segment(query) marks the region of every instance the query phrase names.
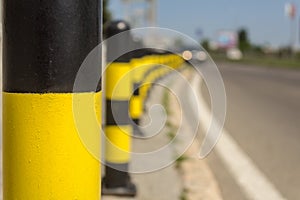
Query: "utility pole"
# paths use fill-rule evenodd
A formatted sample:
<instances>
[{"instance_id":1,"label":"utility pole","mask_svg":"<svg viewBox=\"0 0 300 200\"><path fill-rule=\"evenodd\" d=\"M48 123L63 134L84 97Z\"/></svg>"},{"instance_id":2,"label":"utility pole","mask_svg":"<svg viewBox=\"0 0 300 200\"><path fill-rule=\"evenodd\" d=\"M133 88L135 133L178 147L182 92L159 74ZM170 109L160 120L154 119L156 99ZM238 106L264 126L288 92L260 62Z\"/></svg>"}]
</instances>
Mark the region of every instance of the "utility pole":
<instances>
[{"instance_id":1,"label":"utility pole","mask_svg":"<svg viewBox=\"0 0 300 200\"><path fill-rule=\"evenodd\" d=\"M149 15L148 13L148 21L149 25L153 27L157 26L157 0L147 0L149 6L148 11Z\"/></svg>"},{"instance_id":2,"label":"utility pole","mask_svg":"<svg viewBox=\"0 0 300 200\"><path fill-rule=\"evenodd\" d=\"M135 16L136 15L140 14L136 12L133 12L131 9L135 6L132 6L138 3L144 3L144 5L142 9L145 11L143 11L145 22L142 24L146 24L148 26L156 26L157 24L157 0L122 0L122 2L124 6L124 19L130 23L131 24L133 24L133 19L140 18L142 17L138 16ZM133 13L134 17L132 14Z\"/></svg>"},{"instance_id":3,"label":"utility pole","mask_svg":"<svg viewBox=\"0 0 300 200\"><path fill-rule=\"evenodd\" d=\"M297 40L296 37L297 30L294 29L297 29L298 25L295 26L294 22L296 21L297 24L297 19L295 20L296 16L296 5L292 3L287 3L285 6L285 13L288 18L289 16L290 22L290 46L292 53L295 47L295 44Z\"/></svg>"}]
</instances>

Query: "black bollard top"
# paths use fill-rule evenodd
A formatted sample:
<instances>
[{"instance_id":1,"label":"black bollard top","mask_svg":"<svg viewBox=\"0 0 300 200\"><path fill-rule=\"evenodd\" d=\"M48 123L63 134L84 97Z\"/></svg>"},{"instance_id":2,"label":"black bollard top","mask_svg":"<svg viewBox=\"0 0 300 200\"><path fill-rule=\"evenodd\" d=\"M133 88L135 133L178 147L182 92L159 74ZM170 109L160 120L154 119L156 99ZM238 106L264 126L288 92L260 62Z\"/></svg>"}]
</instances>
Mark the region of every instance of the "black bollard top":
<instances>
[{"instance_id":1,"label":"black bollard top","mask_svg":"<svg viewBox=\"0 0 300 200\"><path fill-rule=\"evenodd\" d=\"M110 62L117 62L126 63L130 62L132 55L129 51L134 44L132 35L131 34L130 30L130 26L126 21L122 20L116 20L108 24L105 30L107 39L107 61Z\"/></svg>"},{"instance_id":2,"label":"black bollard top","mask_svg":"<svg viewBox=\"0 0 300 200\"><path fill-rule=\"evenodd\" d=\"M115 20L117 21L112 21L111 24L110 22L106 28L106 33L107 37L110 37L125 31L129 31L131 29L130 24L123 20Z\"/></svg>"},{"instance_id":3,"label":"black bollard top","mask_svg":"<svg viewBox=\"0 0 300 200\"><path fill-rule=\"evenodd\" d=\"M98 1L93 0L55 1L17 0L3 0L3 7L4 17L3 38L3 89L7 92L43 93L60 92L72 92L75 78L82 63L91 50L95 48L100 42L99 11L100 6ZM84 87L83 91L93 91L94 87ZM98 70L101 71L100 66Z\"/></svg>"}]
</instances>

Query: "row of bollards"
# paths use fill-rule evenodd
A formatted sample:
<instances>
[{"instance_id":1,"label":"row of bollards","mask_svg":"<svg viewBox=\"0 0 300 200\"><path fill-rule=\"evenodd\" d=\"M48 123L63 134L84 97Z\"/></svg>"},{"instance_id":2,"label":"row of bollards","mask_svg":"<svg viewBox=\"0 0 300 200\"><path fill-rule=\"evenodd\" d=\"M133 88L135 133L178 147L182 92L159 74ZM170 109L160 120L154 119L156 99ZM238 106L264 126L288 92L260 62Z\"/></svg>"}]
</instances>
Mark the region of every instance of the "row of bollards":
<instances>
[{"instance_id":1,"label":"row of bollards","mask_svg":"<svg viewBox=\"0 0 300 200\"><path fill-rule=\"evenodd\" d=\"M116 59L114 57L118 52L122 52L127 46L131 44L132 39L129 33L129 25L122 21L117 21L111 23L107 30L108 37L112 36L121 32L125 32L125 37L117 37L107 43L107 62L110 63L105 70L104 76L105 82L106 110L106 120L104 130L106 138L105 149L105 176L102 181L102 194L111 195L118 195L135 196L136 192L135 185L131 183L130 177L128 173L130 160L131 143L131 139L133 131L130 121L130 116L128 112L129 108L129 101L131 96L132 88L130 73L131 67L129 54L123 55Z\"/></svg>"},{"instance_id":2,"label":"row of bollards","mask_svg":"<svg viewBox=\"0 0 300 200\"><path fill-rule=\"evenodd\" d=\"M17 199L32 200L48 199L59 200L75 199L82 200L97 200L101 198L101 193L105 195L135 196L137 192L136 186L132 182L128 171L131 159L131 142L133 135L144 135L139 128L139 122L144 110L144 103L154 82L181 66L183 62L181 57L173 53L157 51L153 49L142 49L131 52L114 59L112 55L125 50L127 45L132 45L132 38L129 25L122 21L112 22L106 32L110 36L126 31L125 40L113 40L107 44L107 59L109 64L105 69L104 83L105 113L101 106L101 80L97 88L87 82L102 70L99 63L99 67L93 68L95 71L84 74L85 80L82 87L74 88L74 83L82 64L89 53L100 43L102 26L99 19L102 1L85 0L54 1L12 0L3 0L3 7L3 157L3 200ZM101 147L100 136L101 118L100 113L104 114L105 119L104 130L106 138L105 143L105 175L102 180L101 187L100 152ZM98 126L92 128L89 122L90 116L86 111L92 107L95 112L93 116L97 118ZM82 133L93 143L91 152L82 139ZM81 114L74 114L74 101L80 105ZM100 62L100 51L98 57Z\"/></svg>"},{"instance_id":3,"label":"row of bollards","mask_svg":"<svg viewBox=\"0 0 300 200\"><path fill-rule=\"evenodd\" d=\"M130 163L131 141L133 135L143 136L142 132L139 128L140 119L144 111L144 104L151 88L156 81L182 66L184 61L181 57L172 53L154 49L137 49L129 53L124 54L116 59L111 59L120 52L124 52L128 46L133 45L133 40L130 31L130 27L125 21L114 21L107 27L107 36L110 37L122 33L122 37L115 37L107 42L107 60L109 64L105 70L105 84L106 106L106 114L105 133L106 137L105 158L105 175L102 181L102 195L135 196L137 192L136 187L132 182L128 172Z\"/></svg>"}]
</instances>

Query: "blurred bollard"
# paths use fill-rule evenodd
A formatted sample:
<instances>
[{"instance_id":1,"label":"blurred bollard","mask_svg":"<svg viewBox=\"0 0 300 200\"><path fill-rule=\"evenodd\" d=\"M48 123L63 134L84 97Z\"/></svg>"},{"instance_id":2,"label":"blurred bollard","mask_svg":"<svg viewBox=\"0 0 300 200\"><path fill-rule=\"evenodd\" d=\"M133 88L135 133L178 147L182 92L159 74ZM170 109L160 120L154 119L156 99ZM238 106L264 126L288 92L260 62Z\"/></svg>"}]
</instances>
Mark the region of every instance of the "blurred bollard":
<instances>
[{"instance_id":1,"label":"blurred bollard","mask_svg":"<svg viewBox=\"0 0 300 200\"><path fill-rule=\"evenodd\" d=\"M168 74L172 72L177 71L184 68L182 68L184 61L182 57L176 54L158 49L149 49L148 54L148 55L143 57L142 59L144 60L145 66L149 66L144 70L143 75L143 80L140 85L140 90L139 88L141 98L144 103L146 101L151 89L156 82L160 79L164 77Z\"/></svg>"},{"instance_id":2,"label":"blurred bollard","mask_svg":"<svg viewBox=\"0 0 300 200\"><path fill-rule=\"evenodd\" d=\"M147 54L147 55L142 58L143 60L144 65L143 72L143 81L141 82L140 89L140 95L143 103L144 101L144 104L146 100L148 95L148 92L152 85L151 79L151 75L154 69L157 65L157 61L155 58L153 49L148 49Z\"/></svg>"},{"instance_id":3,"label":"blurred bollard","mask_svg":"<svg viewBox=\"0 0 300 200\"><path fill-rule=\"evenodd\" d=\"M142 58L145 54L147 52L143 49L139 49L143 47L137 47L137 48L132 54L131 64L132 68L132 76L133 94L130 100L130 115L132 120L133 126L134 135L138 135L142 136L144 135L140 129L139 127L140 123L140 118L142 117L143 113L143 101L141 96L140 91L141 84L143 80L143 72L146 66L145 66Z\"/></svg>"},{"instance_id":4,"label":"blurred bollard","mask_svg":"<svg viewBox=\"0 0 300 200\"><path fill-rule=\"evenodd\" d=\"M57 200L78 199L100 200L100 164L98 160L100 153L100 131L97 123L92 127L84 125L85 131L94 142L94 149L98 155L92 155L86 148L80 139L73 114L73 96L81 103L82 109L91 108L98 111L98 119L94 121L100 120L100 87L83 87L73 92L73 86L78 71L86 56L100 43L99 21L101 2L92 0L78 1L71 0L67 2L23 0L4 0L3 5L4 16L3 69L3 191L4 200L22 199L29 200L53 199ZM85 122L86 115L76 120ZM101 70L100 63L96 73L100 75ZM99 64L101 58L99 53Z\"/></svg>"},{"instance_id":5,"label":"blurred bollard","mask_svg":"<svg viewBox=\"0 0 300 200\"><path fill-rule=\"evenodd\" d=\"M105 176L102 180L102 194L105 195L130 196L136 196L136 186L131 182L129 172L128 174L130 159L132 130L132 126L130 122L129 107L129 101L133 91L131 79L130 53L123 55L115 60L114 56L120 55L120 52L125 52L129 44L132 45L132 38L130 34L130 27L125 21L114 21L109 24L106 31L107 37L111 37L119 33L123 32L121 37L116 37L108 40L107 49L107 62L110 63L105 71L105 84L106 106L106 116L105 133L106 137L105 156Z\"/></svg>"},{"instance_id":6,"label":"blurred bollard","mask_svg":"<svg viewBox=\"0 0 300 200\"><path fill-rule=\"evenodd\" d=\"M143 80L140 87L140 93L141 99L145 102L153 85L158 79L159 78L161 78L163 69L164 67L161 59L161 55L159 54L165 53L161 50L157 49L148 49L148 55L147 55L143 57L144 63L144 64L146 67L143 74Z\"/></svg>"}]
</instances>

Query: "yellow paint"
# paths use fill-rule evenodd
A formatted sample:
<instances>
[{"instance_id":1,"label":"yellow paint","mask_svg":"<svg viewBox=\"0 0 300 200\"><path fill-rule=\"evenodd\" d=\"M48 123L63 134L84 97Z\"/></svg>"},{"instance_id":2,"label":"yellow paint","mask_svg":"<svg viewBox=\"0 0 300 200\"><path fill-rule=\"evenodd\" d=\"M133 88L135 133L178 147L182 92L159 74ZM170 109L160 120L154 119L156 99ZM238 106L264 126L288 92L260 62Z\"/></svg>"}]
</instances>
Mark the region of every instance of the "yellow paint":
<instances>
[{"instance_id":1,"label":"yellow paint","mask_svg":"<svg viewBox=\"0 0 300 200\"><path fill-rule=\"evenodd\" d=\"M142 100L140 96L132 96L130 100L130 112L131 118L135 119L139 119L141 117L143 110L143 105Z\"/></svg>"},{"instance_id":2,"label":"yellow paint","mask_svg":"<svg viewBox=\"0 0 300 200\"><path fill-rule=\"evenodd\" d=\"M145 70L145 64L144 64L142 59L132 59L130 63L132 68L132 81L135 82L139 82L141 81L143 77L143 73Z\"/></svg>"},{"instance_id":3,"label":"yellow paint","mask_svg":"<svg viewBox=\"0 0 300 200\"><path fill-rule=\"evenodd\" d=\"M143 81L147 72L154 66L151 62L146 56L145 58L139 59L134 59L131 61L132 69L133 67L132 74L133 75L132 77L134 82L139 82Z\"/></svg>"},{"instance_id":4,"label":"yellow paint","mask_svg":"<svg viewBox=\"0 0 300 200\"><path fill-rule=\"evenodd\" d=\"M133 89L132 88L131 75L130 73L131 67L130 63L111 63L107 68L105 72L105 88L106 98L114 100L128 100L130 97Z\"/></svg>"},{"instance_id":5,"label":"yellow paint","mask_svg":"<svg viewBox=\"0 0 300 200\"><path fill-rule=\"evenodd\" d=\"M132 73L133 83L131 84L137 83L141 83L143 80L144 82L145 74L146 72L153 67L153 65L148 63L148 60L144 58L141 58L137 59L132 59L131 61L132 69ZM130 114L133 119L138 119L142 116L143 110L143 100L140 94L137 96L132 96L130 100Z\"/></svg>"},{"instance_id":6,"label":"yellow paint","mask_svg":"<svg viewBox=\"0 0 300 200\"><path fill-rule=\"evenodd\" d=\"M130 159L131 139L131 134L133 131L131 125L127 125L129 126L105 126L106 142L105 153L107 162L120 164L123 163L128 163Z\"/></svg>"},{"instance_id":7,"label":"yellow paint","mask_svg":"<svg viewBox=\"0 0 300 200\"><path fill-rule=\"evenodd\" d=\"M100 200L100 164L97 158L100 154L100 130L99 126L100 106L101 93L84 93L74 95L65 93L51 94L29 94L3 93L3 162L4 200ZM87 110L91 108L98 111L89 114L85 113L78 115L85 108L75 109L77 113L74 116L74 109L77 105L86 106ZM94 140L84 144L81 139L81 135L85 135L85 133L90 135L84 139ZM79 131L84 127L85 132L80 134L77 130L79 126ZM85 147L91 145L92 152ZM89 120L97 115L98 119Z\"/></svg>"}]
</instances>

